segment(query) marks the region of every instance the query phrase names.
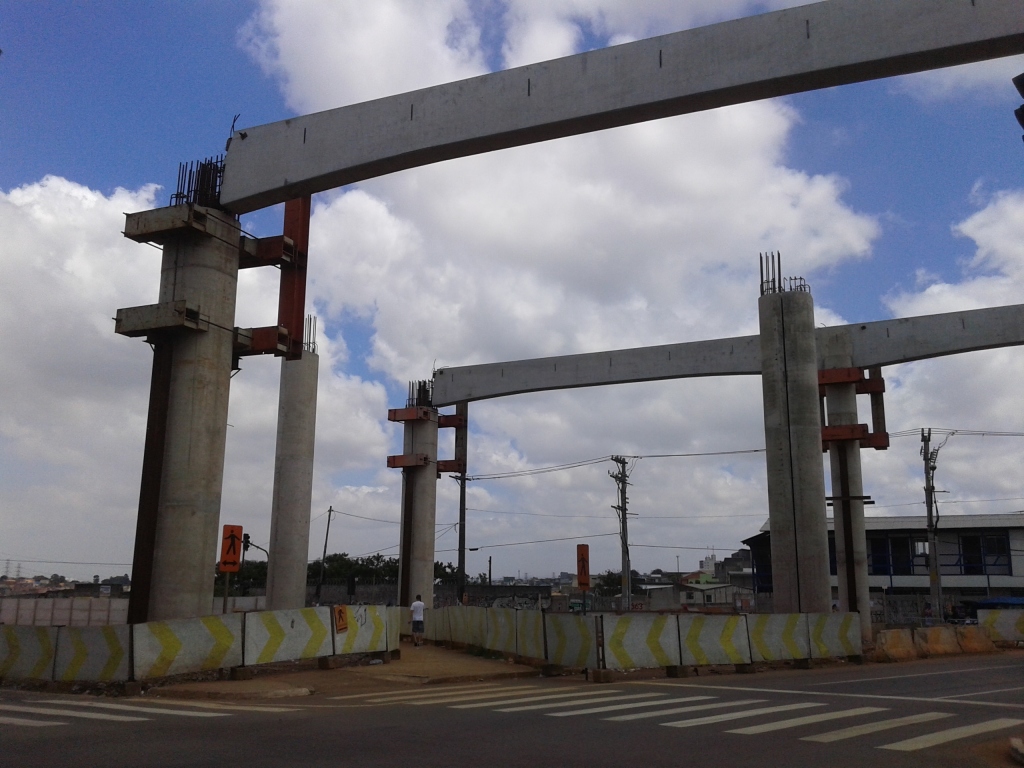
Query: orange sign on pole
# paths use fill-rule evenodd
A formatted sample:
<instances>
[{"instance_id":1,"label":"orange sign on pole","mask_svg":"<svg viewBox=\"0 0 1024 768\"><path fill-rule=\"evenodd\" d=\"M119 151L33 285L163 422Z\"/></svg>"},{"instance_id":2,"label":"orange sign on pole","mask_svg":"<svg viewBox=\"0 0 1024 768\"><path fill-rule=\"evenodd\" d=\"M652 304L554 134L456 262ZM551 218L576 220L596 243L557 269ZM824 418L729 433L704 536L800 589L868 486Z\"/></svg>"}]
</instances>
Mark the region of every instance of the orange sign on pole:
<instances>
[{"instance_id":1,"label":"orange sign on pole","mask_svg":"<svg viewBox=\"0 0 1024 768\"><path fill-rule=\"evenodd\" d=\"M590 575L589 544L577 544L577 584L580 589L589 590L591 585Z\"/></svg>"},{"instance_id":2,"label":"orange sign on pole","mask_svg":"<svg viewBox=\"0 0 1024 768\"><path fill-rule=\"evenodd\" d=\"M220 573L237 573L240 569L243 534L243 527L239 525L223 525L223 532L219 569Z\"/></svg>"}]
</instances>

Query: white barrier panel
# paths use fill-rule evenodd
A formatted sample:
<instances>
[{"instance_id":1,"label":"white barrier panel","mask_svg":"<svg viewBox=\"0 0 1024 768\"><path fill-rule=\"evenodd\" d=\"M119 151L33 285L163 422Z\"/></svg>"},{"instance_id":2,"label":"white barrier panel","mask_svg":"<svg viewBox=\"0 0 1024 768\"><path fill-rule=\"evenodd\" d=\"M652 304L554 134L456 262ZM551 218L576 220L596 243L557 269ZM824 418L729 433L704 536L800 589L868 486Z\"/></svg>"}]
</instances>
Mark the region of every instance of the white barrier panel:
<instances>
[{"instance_id":1,"label":"white barrier panel","mask_svg":"<svg viewBox=\"0 0 1024 768\"><path fill-rule=\"evenodd\" d=\"M862 655L862 650L859 617L859 613L836 613L806 614L809 629L811 658L823 658Z\"/></svg>"},{"instance_id":2,"label":"white barrier panel","mask_svg":"<svg viewBox=\"0 0 1024 768\"><path fill-rule=\"evenodd\" d=\"M129 641L130 629L127 625L94 627L62 627L58 629L56 661L54 672L54 681L124 681L129 679Z\"/></svg>"},{"instance_id":3,"label":"white barrier panel","mask_svg":"<svg viewBox=\"0 0 1024 768\"><path fill-rule=\"evenodd\" d=\"M349 606L345 606L347 630L335 634L335 653L340 654L382 652L389 650L387 626L388 609L382 606Z\"/></svg>"},{"instance_id":4,"label":"white barrier panel","mask_svg":"<svg viewBox=\"0 0 1024 768\"><path fill-rule=\"evenodd\" d=\"M244 638L244 665L251 665L290 660L314 658L333 655L332 622L331 609L326 607L250 613L246 615Z\"/></svg>"},{"instance_id":5,"label":"white barrier panel","mask_svg":"<svg viewBox=\"0 0 1024 768\"><path fill-rule=\"evenodd\" d=\"M608 669L629 669L677 666L681 664L678 624L675 616L646 613L626 614L619 615L604 613L605 662Z\"/></svg>"},{"instance_id":6,"label":"white barrier panel","mask_svg":"<svg viewBox=\"0 0 1024 768\"><path fill-rule=\"evenodd\" d=\"M0 679L9 680L29 679L52 680L57 628L6 625L0 628Z\"/></svg>"},{"instance_id":7,"label":"white barrier panel","mask_svg":"<svg viewBox=\"0 0 1024 768\"><path fill-rule=\"evenodd\" d=\"M19 602L17 598L11 598L0 598L0 625L13 625L17 623L18 605Z\"/></svg>"},{"instance_id":8,"label":"white barrier panel","mask_svg":"<svg viewBox=\"0 0 1024 768\"><path fill-rule=\"evenodd\" d=\"M72 602L70 598L59 598L52 601L54 604L52 616L52 624L55 626L71 626L71 604Z\"/></svg>"},{"instance_id":9,"label":"white barrier panel","mask_svg":"<svg viewBox=\"0 0 1024 768\"><path fill-rule=\"evenodd\" d=\"M750 650L745 616L727 615L685 615L678 616L681 645L681 662L685 665L743 664L751 662Z\"/></svg>"},{"instance_id":10,"label":"white barrier panel","mask_svg":"<svg viewBox=\"0 0 1024 768\"><path fill-rule=\"evenodd\" d=\"M746 621L752 662L810 659L809 633L807 614L752 614L746 616Z\"/></svg>"},{"instance_id":11,"label":"white barrier panel","mask_svg":"<svg viewBox=\"0 0 1024 768\"><path fill-rule=\"evenodd\" d=\"M134 676L136 680L229 667L240 666L242 662L242 614L211 615L195 619L156 622L134 625Z\"/></svg>"},{"instance_id":12,"label":"white barrier panel","mask_svg":"<svg viewBox=\"0 0 1024 768\"><path fill-rule=\"evenodd\" d=\"M52 626L56 623L53 621L53 615L54 601L47 599L38 599L33 601L35 605L34 615L31 624L37 626Z\"/></svg>"},{"instance_id":13,"label":"white barrier panel","mask_svg":"<svg viewBox=\"0 0 1024 768\"><path fill-rule=\"evenodd\" d=\"M544 649L544 614L537 610L516 610L516 638L518 655L531 659L543 660L545 656Z\"/></svg>"},{"instance_id":14,"label":"white barrier panel","mask_svg":"<svg viewBox=\"0 0 1024 768\"><path fill-rule=\"evenodd\" d=\"M110 599L109 624L116 625L127 624L128 612L128 599Z\"/></svg>"},{"instance_id":15,"label":"white barrier panel","mask_svg":"<svg viewBox=\"0 0 1024 768\"><path fill-rule=\"evenodd\" d=\"M477 607L453 606L448 609L448 617L452 642L479 647L483 647L486 640L486 609Z\"/></svg>"},{"instance_id":16,"label":"white barrier panel","mask_svg":"<svg viewBox=\"0 0 1024 768\"><path fill-rule=\"evenodd\" d=\"M484 647L490 650L511 654L517 654L516 639L516 621L515 610L510 608L487 608L486 613L487 629Z\"/></svg>"},{"instance_id":17,"label":"white barrier panel","mask_svg":"<svg viewBox=\"0 0 1024 768\"><path fill-rule=\"evenodd\" d=\"M88 626L89 624L92 611L92 598L86 597L72 598L70 626Z\"/></svg>"},{"instance_id":18,"label":"white barrier panel","mask_svg":"<svg viewBox=\"0 0 1024 768\"><path fill-rule=\"evenodd\" d=\"M27 599L23 598L18 601L17 611L17 615L15 623L21 626L32 626L35 622L35 617L36 603L39 601L35 599Z\"/></svg>"},{"instance_id":19,"label":"white barrier panel","mask_svg":"<svg viewBox=\"0 0 1024 768\"><path fill-rule=\"evenodd\" d=\"M571 667L588 668L596 668L596 649L594 623L596 617L564 614L547 614L545 618L548 650L547 659L550 663Z\"/></svg>"},{"instance_id":20,"label":"white barrier panel","mask_svg":"<svg viewBox=\"0 0 1024 768\"><path fill-rule=\"evenodd\" d=\"M390 606L385 609L386 619L386 626L387 648L389 651L400 650L400 640L401 618L403 608L394 606Z\"/></svg>"},{"instance_id":21,"label":"white barrier panel","mask_svg":"<svg viewBox=\"0 0 1024 768\"><path fill-rule=\"evenodd\" d=\"M978 617L979 625L985 628L992 640L1004 642L1024 642L1024 610L984 610L978 610Z\"/></svg>"},{"instance_id":22,"label":"white barrier panel","mask_svg":"<svg viewBox=\"0 0 1024 768\"><path fill-rule=\"evenodd\" d=\"M424 638L429 641L441 643L450 641L450 635L448 627L447 612L447 608L435 608L433 609L426 609L424 613Z\"/></svg>"}]
</instances>

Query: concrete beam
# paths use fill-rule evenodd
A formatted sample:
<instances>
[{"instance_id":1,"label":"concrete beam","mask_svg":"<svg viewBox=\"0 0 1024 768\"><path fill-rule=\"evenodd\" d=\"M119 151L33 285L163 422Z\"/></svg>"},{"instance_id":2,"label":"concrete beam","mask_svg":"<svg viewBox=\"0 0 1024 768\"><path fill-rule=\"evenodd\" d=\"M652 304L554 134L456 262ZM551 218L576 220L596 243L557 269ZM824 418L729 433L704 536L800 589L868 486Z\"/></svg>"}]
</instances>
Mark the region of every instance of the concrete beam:
<instances>
[{"instance_id":1,"label":"concrete beam","mask_svg":"<svg viewBox=\"0 0 1024 768\"><path fill-rule=\"evenodd\" d=\"M437 406L538 391L706 376L761 374L759 336L746 336L709 341L703 341L528 360L441 369L435 373L433 383L433 403Z\"/></svg>"},{"instance_id":2,"label":"concrete beam","mask_svg":"<svg viewBox=\"0 0 1024 768\"><path fill-rule=\"evenodd\" d=\"M570 56L238 131L230 140L220 200L230 211L241 213L393 172L465 156L772 97L1024 53L1024 0L830 0Z\"/></svg>"},{"instance_id":3,"label":"concrete beam","mask_svg":"<svg viewBox=\"0 0 1024 768\"><path fill-rule=\"evenodd\" d=\"M758 335L723 339L442 369L434 374L433 403L438 406L539 391L706 376L761 375L760 341ZM843 330L852 341L852 367L885 366L935 357L1024 344L1024 305L1006 306L816 329L819 350L825 348L826 337ZM827 367L819 354L819 368Z\"/></svg>"}]
</instances>

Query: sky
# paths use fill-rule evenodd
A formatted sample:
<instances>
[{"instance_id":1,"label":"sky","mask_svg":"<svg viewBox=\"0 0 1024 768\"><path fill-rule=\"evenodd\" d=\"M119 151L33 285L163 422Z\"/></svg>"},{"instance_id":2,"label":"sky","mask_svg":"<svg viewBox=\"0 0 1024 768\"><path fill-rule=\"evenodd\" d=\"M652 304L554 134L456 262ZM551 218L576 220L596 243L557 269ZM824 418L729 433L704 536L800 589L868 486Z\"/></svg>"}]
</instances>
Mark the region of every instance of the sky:
<instances>
[{"instance_id":1,"label":"sky","mask_svg":"<svg viewBox=\"0 0 1024 768\"><path fill-rule=\"evenodd\" d=\"M439 367L755 334L759 252L781 251L786 271L810 282L820 326L1018 303L1024 293L1024 146L1012 111L1021 103L1010 79L1024 70L1019 57L769 100L497 152L402 172L313 197L308 300L319 321L320 374L310 558L323 549L328 507L334 509L328 552L397 554L400 472L385 468L385 456L401 452L401 426L386 422L387 408L403 406L407 384ZM221 153L235 117L245 127L800 3L783 0L380 0L33 3L0 1L0 319L11 333L0 370L0 569L81 578L130 572L152 355L144 343L112 333L116 309L156 302L160 254L123 238L124 213L168 205L179 163ZM502 473L608 456L755 450L765 446L757 376L653 383L518 396L471 405L470 475ZM566 471L468 483L467 572L540 576L574 569L575 543L590 542L593 571L619 568L615 488L608 461ZM633 568L692 569L712 550L724 556L759 529L768 515L763 453L638 460L632 470L630 538ZM886 368L889 431L937 428L1024 433L1024 349L1005 349ZM264 547L269 539L279 360L247 357L232 386L221 523L241 524ZM941 450L936 477L944 515L1024 510L1024 438L954 435ZM877 502L872 515L923 514L920 440L912 435L863 454L865 489ZM268 325L276 315L276 272L249 269L240 276L237 326ZM456 561L458 486L446 476L438 484L438 560ZM259 237L281 233L282 209L243 215L243 228ZM452 456L452 435L444 435L441 458Z\"/></svg>"}]
</instances>

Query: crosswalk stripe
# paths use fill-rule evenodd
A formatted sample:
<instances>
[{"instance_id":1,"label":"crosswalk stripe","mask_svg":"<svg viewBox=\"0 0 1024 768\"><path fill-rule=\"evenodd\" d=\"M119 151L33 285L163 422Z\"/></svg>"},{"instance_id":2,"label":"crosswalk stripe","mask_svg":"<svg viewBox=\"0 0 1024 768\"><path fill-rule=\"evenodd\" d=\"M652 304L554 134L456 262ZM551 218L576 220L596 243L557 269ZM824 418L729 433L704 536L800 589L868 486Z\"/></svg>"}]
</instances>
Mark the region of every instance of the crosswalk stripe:
<instances>
[{"instance_id":1,"label":"crosswalk stripe","mask_svg":"<svg viewBox=\"0 0 1024 768\"><path fill-rule=\"evenodd\" d=\"M1000 718L981 723L949 729L881 746L882 749L901 751L913 751L980 734L1013 727L1023 724L1024 720L1007 718Z\"/></svg>"},{"instance_id":2,"label":"crosswalk stripe","mask_svg":"<svg viewBox=\"0 0 1024 768\"><path fill-rule=\"evenodd\" d=\"M573 706L579 703L587 704L600 703L622 700L657 697L664 696L664 694L652 693L642 694L608 696L593 699L581 702L563 701L552 703L536 704L506 708L495 710L501 712L514 712Z\"/></svg>"},{"instance_id":3,"label":"crosswalk stripe","mask_svg":"<svg viewBox=\"0 0 1024 768\"><path fill-rule=\"evenodd\" d=\"M376 692L329 697L333 700L368 699L383 699L430 696L436 696L450 692L471 690L492 689L498 687L494 682L477 684L457 686L429 686L435 690L425 691L402 691Z\"/></svg>"},{"instance_id":4,"label":"crosswalk stripe","mask_svg":"<svg viewBox=\"0 0 1024 768\"><path fill-rule=\"evenodd\" d=\"M767 700L759 699L748 699L708 704L703 704L656 711L604 718L608 721L628 721L668 716L677 714L736 706L743 706L751 704L762 703Z\"/></svg>"},{"instance_id":5,"label":"crosswalk stripe","mask_svg":"<svg viewBox=\"0 0 1024 768\"><path fill-rule=\"evenodd\" d=\"M19 718L0 716L0 724L34 727L67 725L67 723L54 721L49 721L31 720Z\"/></svg>"},{"instance_id":6,"label":"crosswalk stripe","mask_svg":"<svg viewBox=\"0 0 1024 768\"><path fill-rule=\"evenodd\" d=\"M869 707L863 707L852 709L816 714L737 729L726 731L730 733L752 735L787 729L815 723L860 716L885 711L887 708Z\"/></svg>"},{"instance_id":7,"label":"crosswalk stripe","mask_svg":"<svg viewBox=\"0 0 1024 768\"><path fill-rule=\"evenodd\" d=\"M162 706L175 706L234 711L248 711L278 713L299 711L299 707L276 707L256 705L236 705L217 702L195 701L190 700L186 701L173 700L165 698L148 701L131 699L135 703L144 708L148 708L150 704Z\"/></svg>"},{"instance_id":8,"label":"crosswalk stripe","mask_svg":"<svg viewBox=\"0 0 1024 768\"><path fill-rule=\"evenodd\" d=\"M114 715L92 712L86 712L63 709L54 709L37 707L0 704L0 710L36 714L66 716L87 719L106 720L122 722L134 722L147 720L148 718L129 716Z\"/></svg>"},{"instance_id":9,"label":"crosswalk stripe","mask_svg":"<svg viewBox=\"0 0 1024 768\"><path fill-rule=\"evenodd\" d=\"M606 696L612 693L617 693L621 691L607 689L599 690L580 691L568 693L550 694L514 698L496 701L489 701L457 705L450 707L456 709L467 709L500 706L523 703L531 703L540 701L561 699L585 696Z\"/></svg>"},{"instance_id":10,"label":"crosswalk stripe","mask_svg":"<svg viewBox=\"0 0 1024 768\"><path fill-rule=\"evenodd\" d=\"M701 700L713 699L715 697L705 696L692 696L688 697L669 699L661 699L653 701L649 701L619 704L553 713L547 713L547 716L558 717L565 717L601 713L606 712L655 706L661 706L665 704L671 704Z\"/></svg>"},{"instance_id":11,"label":"crosswalk stripe","mask_svg":"<svg viewBox=\"0 0 1024 768\"><path fill-rule=\"evenodd\" d=\"M538 690L538 686L525 686L501 691L492 691L485 693L475 693L457 694L441 697L397 702L415 706L443 704L484 700L485 699L496 699L504 696L513 695L519 692L528 693L534 693Z\"/></svg>"},{"instance_id":12,"label":"crosswalk stripe","mask_svg":"<svg viewBox=\"0 0 1024 768\"><path fill-rule=\"evenodd\" d=\"M860 725L811 736L803 737L801 740L822 743L827 743L869 734L900 727L928 722L953 716L949 713L928 712L919 714Z\"/></svg>"},{"instance_id":13,"label":"crosswalk stripe","mask_svg":"<svg viewBox=\"0 0 1024 768\"><path fill-rule=\"evenodd\" d=\"M197 712L168 709L146 706L136 706L101 702L57 699L58 700L40 700L39 703L69 705L114 710L136 712L144 712L186 717L220 717L231 716L225 712Z\"/></svg>"},{"instance_id":14,"label":"crosswalk stripe","mask_svg":"<svg viewBox=\"0 0 1024 768\"><path fill-rule=\"evenodd\" d=\"M816 703L807 702L793 704L759 708L734 712L667 723L662 723L661 725L680 728L720 722L765 714L824 706L824 703Z\"/></svg>"}]
</instances>

